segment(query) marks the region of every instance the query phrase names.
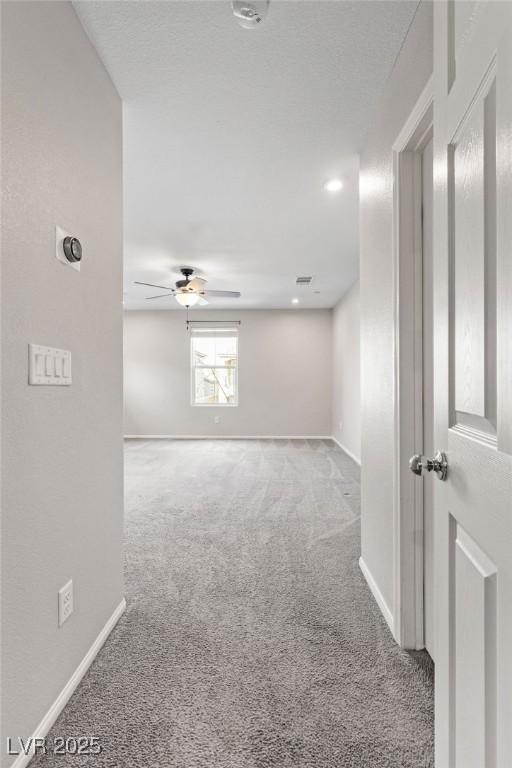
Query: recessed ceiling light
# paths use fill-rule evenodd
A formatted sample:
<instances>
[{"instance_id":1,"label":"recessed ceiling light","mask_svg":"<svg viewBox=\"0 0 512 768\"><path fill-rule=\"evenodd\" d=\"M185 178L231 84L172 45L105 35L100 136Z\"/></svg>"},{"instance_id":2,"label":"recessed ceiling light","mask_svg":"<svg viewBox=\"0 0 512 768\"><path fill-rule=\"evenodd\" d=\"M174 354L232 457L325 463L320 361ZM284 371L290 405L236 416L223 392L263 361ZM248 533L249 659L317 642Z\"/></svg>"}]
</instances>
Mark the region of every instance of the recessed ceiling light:
<instances>
[{"instance_id":1,"label":"recessed ceiling light","mask_svg":"<svg viewBox=\"0 0 512 768\"><path fill-rule=\"evenodd\" d=\"M325 183L324 188L326 191L334 193L340 191L343 187L343 182L339 179L335 178L330 180Z\"/></svg>"},{"instance_id":2,"label":"recessed ceiling light","mask_svg":"<svg viewBox=\"0 0 512 768\"><path fill-rule=\"evenodd\" d=\"M298 298L294 298L291 300L293 304L297 304L299 303L299 299Z\"/></svg>"}]
</instances>

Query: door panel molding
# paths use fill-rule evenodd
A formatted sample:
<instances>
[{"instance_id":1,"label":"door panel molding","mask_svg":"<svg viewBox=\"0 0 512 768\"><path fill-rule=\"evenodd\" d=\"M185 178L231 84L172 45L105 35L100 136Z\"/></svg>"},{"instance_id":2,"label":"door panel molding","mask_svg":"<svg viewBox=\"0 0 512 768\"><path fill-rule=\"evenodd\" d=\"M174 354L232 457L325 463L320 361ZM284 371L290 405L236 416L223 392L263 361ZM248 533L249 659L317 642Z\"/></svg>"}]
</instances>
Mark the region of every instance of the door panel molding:
<instances>
[{"instance_id":1,"label":"door panel molding","mask_svg":"<svg viewBox=\"0 0 512 768\"><path fill-rule=\"evenodd\" d=\"M483 766L496 766L496 642L497 636L496 589L497 567L462 527L456 523L455 553L455 586L452 596L453 602L455 649L455 753L458 766L466 768L479 768ZM471 675L467 675L468 668L476 671Z\"/></svg>"}]
</instances>

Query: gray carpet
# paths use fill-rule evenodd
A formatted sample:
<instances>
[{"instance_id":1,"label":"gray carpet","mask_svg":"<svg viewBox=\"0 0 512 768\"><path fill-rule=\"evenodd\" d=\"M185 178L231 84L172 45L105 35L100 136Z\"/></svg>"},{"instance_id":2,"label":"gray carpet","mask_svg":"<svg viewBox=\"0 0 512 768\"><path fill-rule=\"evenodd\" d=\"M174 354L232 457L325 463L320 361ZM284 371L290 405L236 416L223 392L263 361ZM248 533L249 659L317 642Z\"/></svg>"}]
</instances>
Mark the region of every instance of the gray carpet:
<instances>
[{"instance_id":1,"label":"gray carpet","mask_svg":"<svg viewBox=\"0 0 512 768\"><path fill-rule=\"evenodd\" d=\"M104 751L96 757L37 756L32 766L64 765L127 768L431 768L433 764L433 669L426 653L407 654L396 647L359 570L359 470L332 441L130 441L126 449L126 590L128 609L50 734L99 736Z\"/></svg>"}]
</instances>

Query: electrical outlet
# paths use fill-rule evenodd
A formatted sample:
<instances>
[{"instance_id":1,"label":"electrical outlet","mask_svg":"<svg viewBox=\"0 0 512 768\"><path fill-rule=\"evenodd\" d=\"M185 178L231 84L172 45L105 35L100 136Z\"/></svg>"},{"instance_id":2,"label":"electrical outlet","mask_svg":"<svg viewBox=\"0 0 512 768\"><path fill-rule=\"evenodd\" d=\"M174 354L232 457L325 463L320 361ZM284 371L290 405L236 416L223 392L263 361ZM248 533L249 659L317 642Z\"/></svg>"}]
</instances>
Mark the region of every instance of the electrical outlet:
<instances>
[{"instance_id":1,"label":"electrical outlet","mask_svg":"<svg viewBox=\"0 0 512 768\"><path fill-rule=\"evenodd\" d=\"M73 583L71 579L58 591L58 622L59 626L62 626L66 620L70 617L73 611Z\"/></svg>"},{"instance_id":2,"label":"electrical outlet","mask_svg":"<svg viewBox=\"0 0 512 768\"><path fill-rule=\"evenodd\" d=\"M214 422L215 424L219 424L220 422L220 416L216 415L218 416L214 416Z\"/></svg>"}]
</instances>

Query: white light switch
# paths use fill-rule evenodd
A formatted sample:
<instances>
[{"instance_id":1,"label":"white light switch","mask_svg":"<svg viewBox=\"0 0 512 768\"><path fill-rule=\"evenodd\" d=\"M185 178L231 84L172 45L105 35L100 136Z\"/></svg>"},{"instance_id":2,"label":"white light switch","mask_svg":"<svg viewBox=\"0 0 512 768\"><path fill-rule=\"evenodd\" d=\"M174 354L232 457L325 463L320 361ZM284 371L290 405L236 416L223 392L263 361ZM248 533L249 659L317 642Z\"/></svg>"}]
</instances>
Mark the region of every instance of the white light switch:
<instances>
[{"instance_id":1,"label":"white light switch","mask_svg":"<svg viewBox=\"0 0 512 768\"><path fill-rule=\"evenodd\" d=\"M35 367L37 376L45 376L45 355L41 354L35 354Z\"/></svg>"},{"instance_id":2,"label":"white light switch","mask_svg":"<svg viewBox=\"0 0 512 768\"><path fill-rule=\"evenodd\" d=\"M71 352L67 350L63 350L39 345L29 344L29 384L34 385L66 386L72 384L71 369Z\"/></svg>"}]
</instances>

